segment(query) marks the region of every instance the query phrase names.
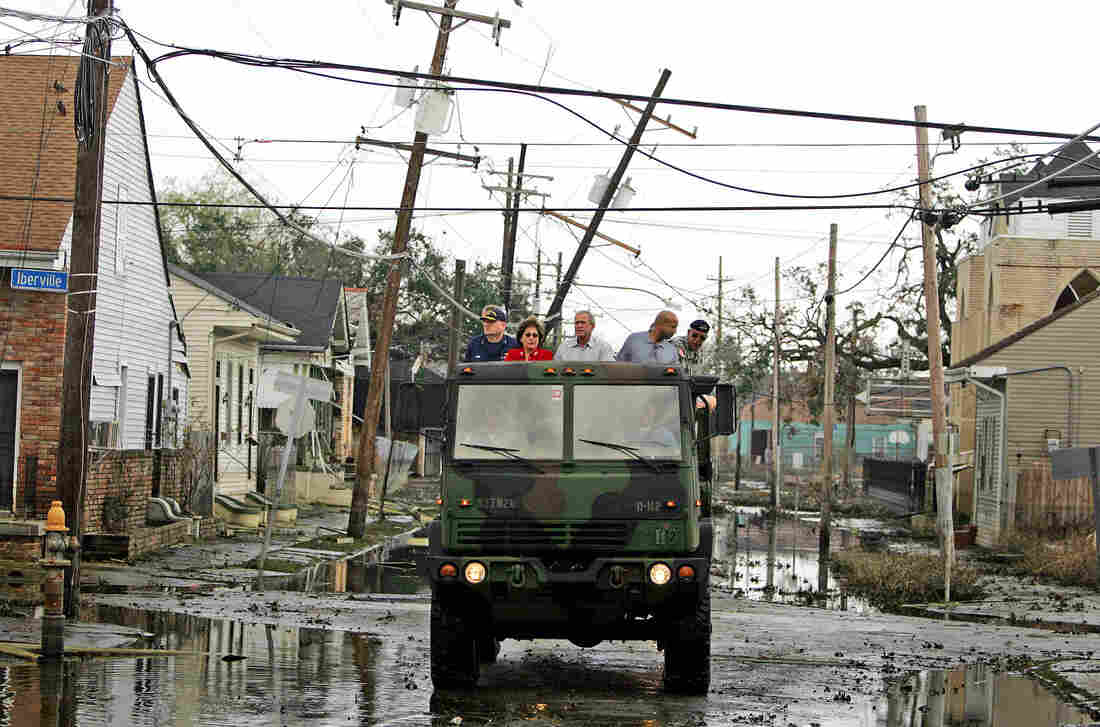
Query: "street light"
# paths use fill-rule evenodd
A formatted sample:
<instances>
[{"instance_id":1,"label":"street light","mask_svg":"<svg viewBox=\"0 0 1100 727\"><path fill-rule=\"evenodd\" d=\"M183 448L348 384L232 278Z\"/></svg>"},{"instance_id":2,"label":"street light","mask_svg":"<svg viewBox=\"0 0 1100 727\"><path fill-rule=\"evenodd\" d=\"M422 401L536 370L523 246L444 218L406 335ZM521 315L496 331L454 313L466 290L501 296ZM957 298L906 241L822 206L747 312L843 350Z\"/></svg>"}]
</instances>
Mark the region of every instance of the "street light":
<instances>
[{"instance_id":1,"label":"street light","mask_svg":"<svg viewBox=\"0 0 1100 727\"><path fill-rule=\"evenodd\" d=\"M678 304L673 302L669 299L663 297L652 291L641 288L626 286L619 286L583 283L573 281L575 286L587 288L598 288L624 290L638 292L647 294L660 300L667 309L674 311L679 311L683 308Z\"/></svg>"}]
</instances>

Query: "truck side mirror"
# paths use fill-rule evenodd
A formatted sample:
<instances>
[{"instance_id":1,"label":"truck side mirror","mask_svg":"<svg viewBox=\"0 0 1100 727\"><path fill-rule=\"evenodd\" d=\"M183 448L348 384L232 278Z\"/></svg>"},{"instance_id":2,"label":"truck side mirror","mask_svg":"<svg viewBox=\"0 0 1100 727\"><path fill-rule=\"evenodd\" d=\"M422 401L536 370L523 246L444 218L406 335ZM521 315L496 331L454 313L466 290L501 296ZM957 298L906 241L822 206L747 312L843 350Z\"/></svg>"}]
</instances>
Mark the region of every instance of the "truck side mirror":
<instances>
[{"instance_id":1,"label":"truck side mirror","mask_svg":"<svg viewBox=\"0 0 1100 727\"><path fill-rule=\"evenodd\" d=\"M716 395L717 401L715 415L715 429L714 434L731 435L736 432L736 399L733 384L718 384L716 388Z\"/></svg>"}]
</instances>

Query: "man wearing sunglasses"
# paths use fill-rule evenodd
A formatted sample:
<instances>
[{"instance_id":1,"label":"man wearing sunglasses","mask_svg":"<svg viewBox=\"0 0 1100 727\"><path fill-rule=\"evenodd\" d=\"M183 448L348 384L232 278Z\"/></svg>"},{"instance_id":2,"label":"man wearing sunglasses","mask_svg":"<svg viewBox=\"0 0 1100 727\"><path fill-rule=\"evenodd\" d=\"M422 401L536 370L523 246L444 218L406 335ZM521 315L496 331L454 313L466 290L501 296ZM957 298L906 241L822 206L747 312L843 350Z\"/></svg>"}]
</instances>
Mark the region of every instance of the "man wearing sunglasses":
<instances>
[{"instance_id":1,"label":"man wearing sunglasses","mask_svg":"<svg viewBox=\"0 0 1100 727\"><path fill-rule=\"evenodd\" d=\"M507 323L507 316L502 306L488 305L483 310L480 317L483 327L483 334L475 336L469 341L463 360L465 362L476 362L501 361L509 350L520 347L517 340L506 333Z\"/></svg>"},{"instance_id":2,"label":"man wearing sunglasses","mask_svg":"<svg viewBox=\"0 0 1100 727\"><path fill-rule=\"evenodd\" d=\"M708 336L710 328L709 324L704 320L699 319L692 322L689 327L686 335L674 337L671 342L682 354L682 362L686 373L699 373L692 370L698 367L702 362L701 349Z\"/></svg>"}]
</instances>

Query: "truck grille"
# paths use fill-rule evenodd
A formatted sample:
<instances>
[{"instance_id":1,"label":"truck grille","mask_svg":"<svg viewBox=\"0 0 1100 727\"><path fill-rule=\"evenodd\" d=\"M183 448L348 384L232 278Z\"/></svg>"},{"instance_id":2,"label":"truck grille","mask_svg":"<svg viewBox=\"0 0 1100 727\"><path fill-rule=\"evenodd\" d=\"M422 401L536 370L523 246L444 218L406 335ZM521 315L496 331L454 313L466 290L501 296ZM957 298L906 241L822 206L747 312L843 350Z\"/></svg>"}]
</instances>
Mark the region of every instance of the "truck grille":
<instances>
[{"instance_id":1,"label":"truck grille","mask_svg":"<svg viewBox=\"0 0 1100 727\"><path fill-rule=\"evenodd\" d=\"M612 550L624 547L629 537L629 523L613 521L591 521L580 523L547 523L523 520L484 520L476 522L457 522L457 545L496 548L512 548L565 547L594 550Z\"/></svg>"}]
</instances>

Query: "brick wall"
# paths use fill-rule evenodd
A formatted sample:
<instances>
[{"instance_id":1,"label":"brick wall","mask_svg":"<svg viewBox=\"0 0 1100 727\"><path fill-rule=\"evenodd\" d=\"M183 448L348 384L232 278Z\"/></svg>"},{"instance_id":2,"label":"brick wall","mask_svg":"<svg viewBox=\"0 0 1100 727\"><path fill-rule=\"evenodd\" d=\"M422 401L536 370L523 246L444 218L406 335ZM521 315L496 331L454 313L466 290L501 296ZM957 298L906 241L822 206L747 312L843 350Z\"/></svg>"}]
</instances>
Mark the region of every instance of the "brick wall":
<instances>
[{"instance_id":1,"label":"brick wall","mask_svg":"<svg viewBox=\"0 0 1100 727\"><path fill-rule=\"evenodd\" d=\"M6 535L0 541L0 560L6 561L29 562L37 561L41 557L42 551L42 537Z\"/></svg>"},{"instance_id":2,"label":"brick wall","mask_svg":"<svg viewBox=\"0 0 1100 727\"><path fill-rule=\"evenodd\" d=\"M44 519L51 501L58 498L56 479L57 455L60 421L63 357L66 326L65 313L65 296L52 293L40 293L10 289L10 276L3 274L0 278L0 339L4 344L2 355L5 364L18 364L20 368L21 403L15 507L20 516L26 509L32 518ZM27 502L24 467L28 455L38 456L37 488L33 502Z\"/></svg>"},{"instance_id":3,"label":"brick wall","mask_svg":"<svg viewBox=\"0 0 1100 727\"><path fill-rule=\"evenodd\" d=\"M113 532L120 535L145 526L146 506L152 490L153 452L142 450L114 450L93 454L87 477L82 525L82 533L94 533ZM129 509L124 523L112 529L106 521L104 509L105 500L111 496L118 498Z\"/></svg>"},{"instance_id":4,"label":"brick wall","mask_svg":"<svg viewBox=\"0 0 1100 727\"><path fill-rule=\"evenodd\" d=\"M130 559L168 546L192 541L193 524L192 520L184 520L156 527L141 527L132 529L129 533L129 549L128 554Z\"/></svg>"}]
</instances>

